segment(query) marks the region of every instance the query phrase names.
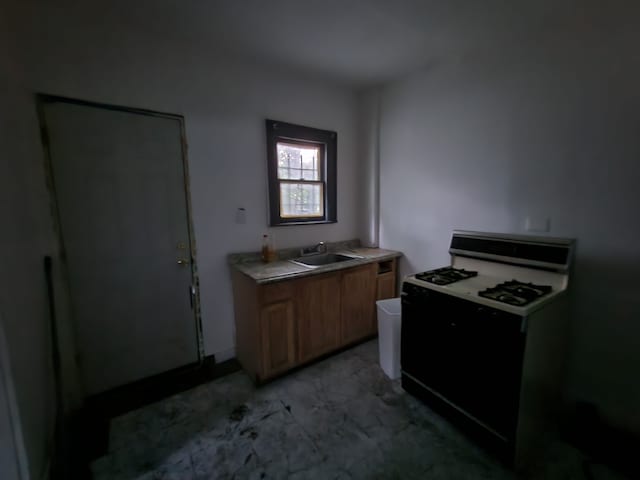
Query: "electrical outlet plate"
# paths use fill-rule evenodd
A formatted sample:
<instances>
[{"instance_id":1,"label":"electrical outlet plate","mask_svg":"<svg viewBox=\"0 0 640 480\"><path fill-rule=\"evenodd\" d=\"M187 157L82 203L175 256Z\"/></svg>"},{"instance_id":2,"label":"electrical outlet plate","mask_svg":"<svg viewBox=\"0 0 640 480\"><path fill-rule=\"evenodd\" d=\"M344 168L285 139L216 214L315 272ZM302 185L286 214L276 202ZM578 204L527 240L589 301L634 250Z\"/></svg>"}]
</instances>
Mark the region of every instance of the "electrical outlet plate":
<instances>
[{"instance_id":1,"label":"electrical outlet plate","mask_svg":"<svg viewBox=\"0 0 640 480\"><path fill-rule=\"evenodd\" d=\"M246 224L246 212L245 208L239 207L236 211L236 224Z\"/></svg>"},{"instance_id":2,"label":"electrical outlet plate","mask_svg":"<svg viewBox=\"0 0 640 480\"><path fill-rule=\"evenodd\" d=\"M528 232L542 233L546 233L550 232L550 218L541 216L535 216L527 216L525 220L525 230Z\"/></svg>"}]
</instances>

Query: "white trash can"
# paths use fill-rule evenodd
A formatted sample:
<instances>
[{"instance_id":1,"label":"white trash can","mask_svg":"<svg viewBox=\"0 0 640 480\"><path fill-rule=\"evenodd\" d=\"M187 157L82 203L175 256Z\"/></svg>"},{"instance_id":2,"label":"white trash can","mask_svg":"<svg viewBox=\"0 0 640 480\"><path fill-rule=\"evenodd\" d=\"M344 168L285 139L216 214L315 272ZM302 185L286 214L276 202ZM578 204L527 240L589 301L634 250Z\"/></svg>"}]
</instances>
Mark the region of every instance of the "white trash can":
<instances>
[{"instance_id":1,"label":"white trash can","mask_svg":"<svg viewBox=\"0 0 640 480\"><path fill-rule=\"evenodd\" d=\"M399 297L377 301L378 338L379 348L379 356L380 366L388 377L395 380L401 376L400 361L401 329L401 301Z\"/></svg>"}]
</instances>

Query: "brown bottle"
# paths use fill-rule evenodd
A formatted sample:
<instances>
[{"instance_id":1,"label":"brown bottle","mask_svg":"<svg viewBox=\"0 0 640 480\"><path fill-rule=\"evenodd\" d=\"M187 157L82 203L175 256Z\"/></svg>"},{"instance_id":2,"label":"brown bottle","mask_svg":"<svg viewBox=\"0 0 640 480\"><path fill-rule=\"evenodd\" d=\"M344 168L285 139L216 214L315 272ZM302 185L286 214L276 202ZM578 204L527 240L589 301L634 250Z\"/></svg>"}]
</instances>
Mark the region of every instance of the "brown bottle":
<instances>
[{"instance_id":1,"label":"brown bottle","mask_svg":"<svg viewBox=\"0 0 640 480\"><path fill-rule=\"evenodd\" d=\"M261 253L261 257L263 262L268 262L269 243L269 239L267 234L264 234L263 236Z\"/></svg>"},{"instance_id":2,"label":"brown bottle","mask_svg":"<svg viewBox=\"0 0 640 480\"><path fill-rule=\"evenodd\" d=\"M264 234L263 239L261 252L262 262L272 262L276 260L277 256L273 242L272 238L270 238L268 234Z\"/></svg>"}]
</instances>

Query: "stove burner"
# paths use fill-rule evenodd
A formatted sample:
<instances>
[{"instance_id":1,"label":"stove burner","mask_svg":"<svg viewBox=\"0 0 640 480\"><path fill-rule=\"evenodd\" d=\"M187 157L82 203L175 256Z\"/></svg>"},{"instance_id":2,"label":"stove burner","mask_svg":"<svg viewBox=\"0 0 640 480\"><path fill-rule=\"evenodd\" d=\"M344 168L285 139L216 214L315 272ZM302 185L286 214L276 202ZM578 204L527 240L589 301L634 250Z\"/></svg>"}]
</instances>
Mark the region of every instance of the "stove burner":
<instances>
[{"instance_id":1,"label":"stove burner","mask_svg":"<svg viewBox=\"0 0 640 480\"><path fill-rule=\"evenodd\" d=\"M494 287L478 292L480 296L508 304L518 306L524 306L552 291L552 287L545 285L537 285L530 283L525 283L514 280L499 284Z\"/></svg>"},{"instance_id":2,"label":"stove burner","mask_svg":"<svg viewBox=\"0 0 640 480\"><path fill-rule=\"evenodd\" d=\"M439 285L445 285L469 278L477 276L477 271L469 271L462 269L457 269L450 267L444 267L433 270L416 274L415 277L420 280Z\"/></svg>"}]
</instances>

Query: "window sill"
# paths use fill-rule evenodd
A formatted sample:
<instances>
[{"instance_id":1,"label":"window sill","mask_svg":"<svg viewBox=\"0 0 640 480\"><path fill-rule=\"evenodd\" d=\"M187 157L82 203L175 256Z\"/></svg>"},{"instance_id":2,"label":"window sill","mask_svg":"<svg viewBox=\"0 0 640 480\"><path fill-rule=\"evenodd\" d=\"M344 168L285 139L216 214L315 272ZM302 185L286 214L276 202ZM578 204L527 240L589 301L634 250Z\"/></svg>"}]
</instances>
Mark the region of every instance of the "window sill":
<instances>
[{"instance_id":1,"label":"window sill","mask_svg":"<svg viewBox=\"0 0 640 480\"><path fill-rule=\"evenodd\" d=\"M274 227L294 226L307 225L330 224L337 223L337 220L319 220L317 221L297 221L285 222L272 224L269 226Z\"/></svg>"}]
</instances>

